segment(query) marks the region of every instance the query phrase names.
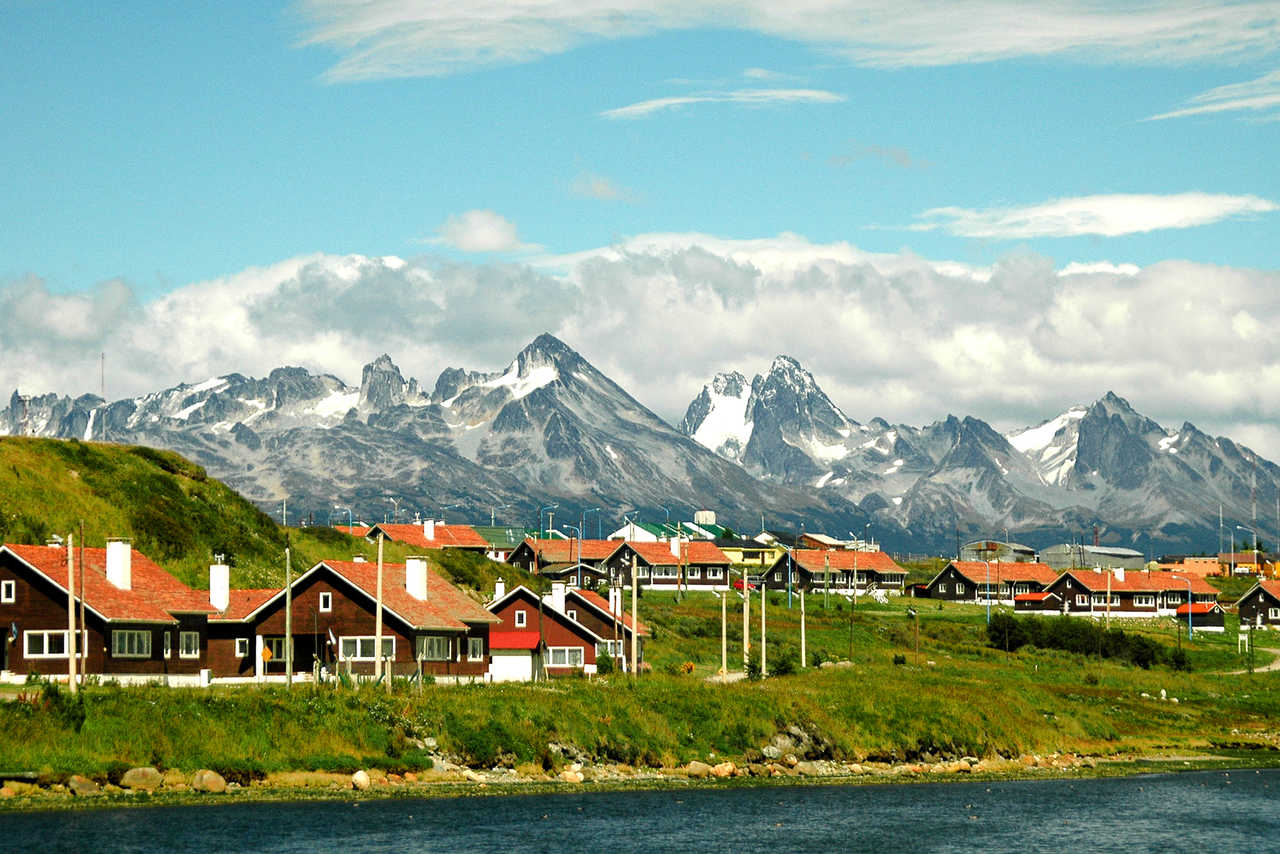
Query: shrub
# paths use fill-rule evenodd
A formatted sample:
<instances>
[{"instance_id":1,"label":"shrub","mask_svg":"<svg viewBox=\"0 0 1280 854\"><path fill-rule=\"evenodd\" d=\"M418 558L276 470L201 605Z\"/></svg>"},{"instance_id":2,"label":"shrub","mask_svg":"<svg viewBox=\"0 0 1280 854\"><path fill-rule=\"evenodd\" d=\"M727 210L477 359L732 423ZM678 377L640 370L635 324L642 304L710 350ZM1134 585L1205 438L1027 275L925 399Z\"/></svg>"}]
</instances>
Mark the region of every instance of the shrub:
<instances>
[{"instance_id":1,"label":"shrub","mask_svg":"<svg viewBox=\"0 0 1280 854\"><path fill-rule=\"evenodd\" d=\"M611 675L615 670L615 664L613 658L607 653L601 653L597 658L597 675Z\"/></svg>"}]
</instances>

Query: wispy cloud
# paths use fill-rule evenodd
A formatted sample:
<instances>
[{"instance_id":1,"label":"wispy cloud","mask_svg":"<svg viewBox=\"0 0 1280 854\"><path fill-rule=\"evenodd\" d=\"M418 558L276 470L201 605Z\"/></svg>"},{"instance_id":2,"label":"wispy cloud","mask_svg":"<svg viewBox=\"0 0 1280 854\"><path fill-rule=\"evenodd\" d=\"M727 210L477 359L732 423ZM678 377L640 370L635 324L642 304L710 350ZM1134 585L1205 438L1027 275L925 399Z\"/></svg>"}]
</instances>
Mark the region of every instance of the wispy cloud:
<instances>
[{"instance_id":1,"label":"wispy cloud","mask_svg":"<svg viewBox=\"0 0 1280 854\"><path fill-rule=\"evenodd\" d=\"M701 103L728 103L755 106L763 106L787 103L834 103L844 101L844 96L824 90L806 89L743 89L726 92L709 92L652 99L600 112L601 116L612 119L631 119L640 118L663 111Z\"/></svg>"},{"instance_id":2,"label":"wispy cloud","mask_svg":"<svg viewBox=\"0 0 1280 854\"><path fill-rule=\"evenodd\" d=\"M308 25L302 44L326 46L340 55L325 77L335 81L450 74L488 66L525 62L564 52L582 44L709 26L745 30L812 45L864 66L889 67L942 66L1023 57L1063 55L1129 62L1177 63L1262 56L1275 52L1280 10L1273 0L1227 3L1174 0L1157 4L1099 0L1063 0L1034 5L1018 0L829 0L817 3L781 4L773 0L748 0L731 4L718 0L532 0L504 3L467 3L436 0L301 0L299 7Z\"/></svg>"},{"instance_id":3,"label":"wispy cloud","mask_svg":"<svg viewBox=\"0 0 1280 854\"><path fill-rule=\"evenodd\" d=\"M1148 120L1159 120L1203 114L1238 111L1258 113L1275 110L1272 116L1280 115L1280 69L1250 81L1220 86L1190 98L1182 108L1150 117Z\"/></svg>"},{"instance_id":4,"label":"wispy cloud","mask_svg":"<svg viewBox=\"0 0 1280 854\"><path fill-rule=\"evenodd\" d=\"M541 249L538 244L523 243L520 239L516 225L501 215L491 210L477 209L451 215L438 227L436 236L423 241L429 244L448 247L467 252L483 253L490 252L530 251Z\"/></svg>"},{"instance_id":5,"label":"wispy cloud","mask_svg":"<svg viewBox=\"0 0 1280 854\"><path fill-rule=\"evenodd\" d=\"M1036 205L975 210L957 207L941 207L928 210L920 215L921 222L907 228L917 231L943 230L962 237L1009 239L1094 235L1108 237L1206 225L1232 218L1272 212L1280 208L1273 202L1256 196L1197 193L1167 194L1098 195L1059 199Z\"/></svg>"},{"instance_id":6,"label":"wispy cloud","mask_svg":"<svg viewBox=\"0 0 1280 854\"><path fill-rule=\"evenodd\" d=\"M575 196L603 201L634 201L635 195L632 190L616 183L608 177L584 172L575 177L569 188L570 193Z\"/></svg>"}]
</instances>

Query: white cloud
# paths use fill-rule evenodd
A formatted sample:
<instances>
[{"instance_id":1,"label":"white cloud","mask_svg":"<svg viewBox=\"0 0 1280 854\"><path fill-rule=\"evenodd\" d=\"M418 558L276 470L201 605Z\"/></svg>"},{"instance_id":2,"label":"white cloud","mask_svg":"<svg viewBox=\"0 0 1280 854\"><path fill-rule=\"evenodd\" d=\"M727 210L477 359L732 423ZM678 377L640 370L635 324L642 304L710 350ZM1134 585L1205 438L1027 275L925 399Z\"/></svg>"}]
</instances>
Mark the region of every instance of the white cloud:
<instances>
[{"instance_id":1,"label":"white cloud","mask_svg":"<svg viewBox=\"0 0 1280 854\"><path fill-rule=\"evenodd\" d=\"M632 201L636 195L629 188L619 185L609 178L599 175L585 172L578 175L571 183L569 189L570 193L575 196L603 201Z\"/></svg>"},{"instance_id":2,"label":"white cloud","mask_svg":"<svg viewBox=\"0 0 1280 854\"><path fill-rule=\"evenodd\" d=\"M1009 239L1091 235L1114 236L1212 224L1230 218L1272 212L1279 208L1274 202L1251 195L1242 196L1193 192L1167 195L1143 194L1098 195L1059 199L1037 205L977 210L954 207L941 207L928 210L919 215L923 222L910 226L910 230L943 230L963 237Z\"/></svg>"},{"instance_id":3,"label":"white cloud","mask_svg":"<svg viewBox=\"0 0 1280 854\"><path fill-rule=\"evenodd\" d=\"M746 89L722 92L709 92L652 99L604 111L599 115L613 119L632 119L644 117L654 113L695 104L710 103L728 103L755 106L761 106L785 103L834 103L844 101L844 96L829 91L809 89Z\"/></svg>"},{"instance_id":4,"label":"white cloud","mask_svg":"<svg viewBox=\"0 0 1280 854\"><path fill-rule=\"evenodd\" d=\"M1150 121L1204 114L1237 111L1247 111L1255 113L1263 113L1273 110L1280 110L1280 69L1250 81L1220 86L1190 98L1183 108L1150 117Z\"/></svg>"},{"instance_id":5,"label":"white cloud","mask_svg":"<svg viewBox=\"0 0 1280 854\"><path fill-rule=\"evenodd\" d=\"M429 389L445 366L497 370L542 330L558 335L645 404L674 422L716 370L763 371L778 352L796 356L852 418L923 424L950 414L974 414L1006 429L1035 423L1114 389L1146 414L1173 428L1185 420L1248 442L1272 458L1280 459L1280 398L1257 392L1280 383L1280 340L1266 331L1280 326L1280 273L1171 261L1137 269L1106 262L1061 267L1031 252L1013 253L990 267L863 251L847 243L815 244L796 234L741 241L698 234L651 234L578 255L538 258L536 264L463 264L438 258L388 259L316 254L184 287L144 305L119 281L81 294L55 294L33 277L0 284L0 395L17 386L25 393L97 391L97 352L107 352L108 394L118 398L234 371L259 376L288 363L358 382L361 365L385 351Z\"/></svg>"},{"instance_id":6,"label":"white cloud","mask_svg":"<svg viewBox=\"0 0 1280 854\"><path fill-rule=\"evenodd\" d=\"M340 55L326 77L336 81L449 74L487 66L526 62L591 43L669 31L712 27L744 30L813 45L862 65L882 67L938 66L1013 58L1061 55L1132 62L1181 63L1198 60L1221 61L1274 53L1280 12L1274 2L1203 3L1196 0L1177 0L1156 4L1111 0L1062 0L1037 5L1016 0L811 0L787 4L769 0L546 0L493 3L442 2L434 0L301 0L299 7L308 27L302 43L329 47Z\"/></svg>"},{"instance_id":7,"label":"white cloud","mask_svg":"<svg viewBox=\"0 0 1280 854\"><path fill-rule=\"evenodd\" d=\"M520 241L517 226L493 210L476 209L449 216L437 230L437 237L425 241L430 244L444 246L468 252L504 252L534 250L542 248L536 244L528 244Z\"/></svg>"}]
</instances>

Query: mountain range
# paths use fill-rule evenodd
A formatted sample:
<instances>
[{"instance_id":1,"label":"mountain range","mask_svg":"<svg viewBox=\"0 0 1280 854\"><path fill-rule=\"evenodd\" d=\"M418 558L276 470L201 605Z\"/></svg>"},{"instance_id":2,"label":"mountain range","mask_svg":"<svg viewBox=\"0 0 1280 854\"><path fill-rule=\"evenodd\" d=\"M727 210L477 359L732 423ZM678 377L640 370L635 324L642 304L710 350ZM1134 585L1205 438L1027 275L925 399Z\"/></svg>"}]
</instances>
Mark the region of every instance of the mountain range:
<instances>
[{"instance_id":1,"label":"mountain range","mask_svg":"<svg viewBox=\"0 0 1280 854\"><path fill-rule=\"evenodd\" d=\"M1275 507L1280 468L1228 439L1207 436L1188 423L1172 432L1139 414L1114 393L1024 430L1001 434L979 418L950 416L924 427L893 425L877 417L863 424L845 415L795 359L780 355L764 375L719 374L695 397L678 429L665 422L561 341L544 333L524 348L502 372L445 368L429 392L384 355L365 366L358 386L296 367L277 368L261 379L231 374L110 403L96 396L14 395L0 415L0 432L171 448L196 461L263 508L296 521L411 519L417 516L536 526L544 508L561 524L582 525L588 537L617 526L623 518L690 518L694 509L715 509L722 523L753 533L760 527L820 530L839 537L867 532L891 549L951 553L958 537L1006 536L1033 545L1092 537L1149 551L1215 549L1219 502L1229 518L1251 525L1252 507Z\"/></svg>"}]
</instances>

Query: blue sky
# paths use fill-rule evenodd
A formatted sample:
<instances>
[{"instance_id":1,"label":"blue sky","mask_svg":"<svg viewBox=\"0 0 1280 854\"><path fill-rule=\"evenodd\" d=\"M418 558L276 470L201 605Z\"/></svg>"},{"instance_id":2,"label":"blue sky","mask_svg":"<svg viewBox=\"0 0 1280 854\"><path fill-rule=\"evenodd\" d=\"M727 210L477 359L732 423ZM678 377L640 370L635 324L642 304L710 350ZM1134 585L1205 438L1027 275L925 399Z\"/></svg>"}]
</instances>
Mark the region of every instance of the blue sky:
<instances>
[{"instance_id":1,"label":"blue sky","mask_svg":"<svg viewBox=\"0 0 1280 854\"><path fill-rule=\"evenodd\" d=\"M936 4L867 0L802 4L530 0L497 4L315 0L295 5L126 3L105 20L97 4L11 0L0 6L0 97L6 119L0 239L0 305L49 305L80 313L77 336L45 351L23 336L32 324L0 326L8 358L3 383L82 390L85 354L111 345L110 311L141 310L152 318L198 291L207 304L234 303L261 269L285 277L260 287L300 293L290 259L399 256L427 275L472 281L453 298L486 301L521 289L573 300L602 292L601 311L623 298L615 246L665 265L675 300L696 304L702 284L713 288L726 333L678 354L677 379L635 393L672 417L716 368L764 365L789 346L849 408L884 404L887 417L922 418L965 407L1024 423L1125 382L1149 390L1140 359L1103 364L1058 354L1033 371L1043 335L1065 335L1070 322L1108 323L1133 292L1145 299L1183 287L1196 294L1230 294L1229 304L1184 306L1185 317L1130 318L1116 335L1189 331L1216 318L1252 353L1248 372L1196 363L1224 387L1253 387L1273 362L1256 329L1269 327L1280 242L1280 7L1275 3L1017 3L989 0ZM916 378L885 368L880 389L867 392L866 367L784 340L747 352L732 320L772 309L793 315L803 303L772 303L777 293L805 294L804 265L839 254L843 247L894 261L843 260L857 281L832 298L852 300L879 275L886 304L968 290L1027 311L1022 353L982 391L962 394L925 382L938 366L924 361ZM178 361L174 371L259 371L277 357L348 374L391 343L358 337L335 317L332 349L226 347ZM1194 415L1280 452L1280 410L1218 389L1189 404L1173 378L1145 404L1155 413ZM435 350L410 350L409 365L429 382L445 360L498 360L525 341L446 337ZM592 340L599 318L564 311L539 322L640 384L647 372ZM670 259L673 246L697 246L734 270L746 263L759 275L750 299L729 296L721 280ZM932 276L971 271L918 294L887 268L924 258ZM1109 271L1113 279L1088 280L1108 317L1088 319L1083 282L1061 276L1073 270ZM837 332L870 334L872 298L865 296ZM145 381L203 378L153 375L145 353L121 390L142 391ZM938 335L966 326L967 296L936 323ZM976 374L988 375L999 353L987 351ZM52 357L71 366L61 374L41 364Z\"/></svg>"}]
</instances>

